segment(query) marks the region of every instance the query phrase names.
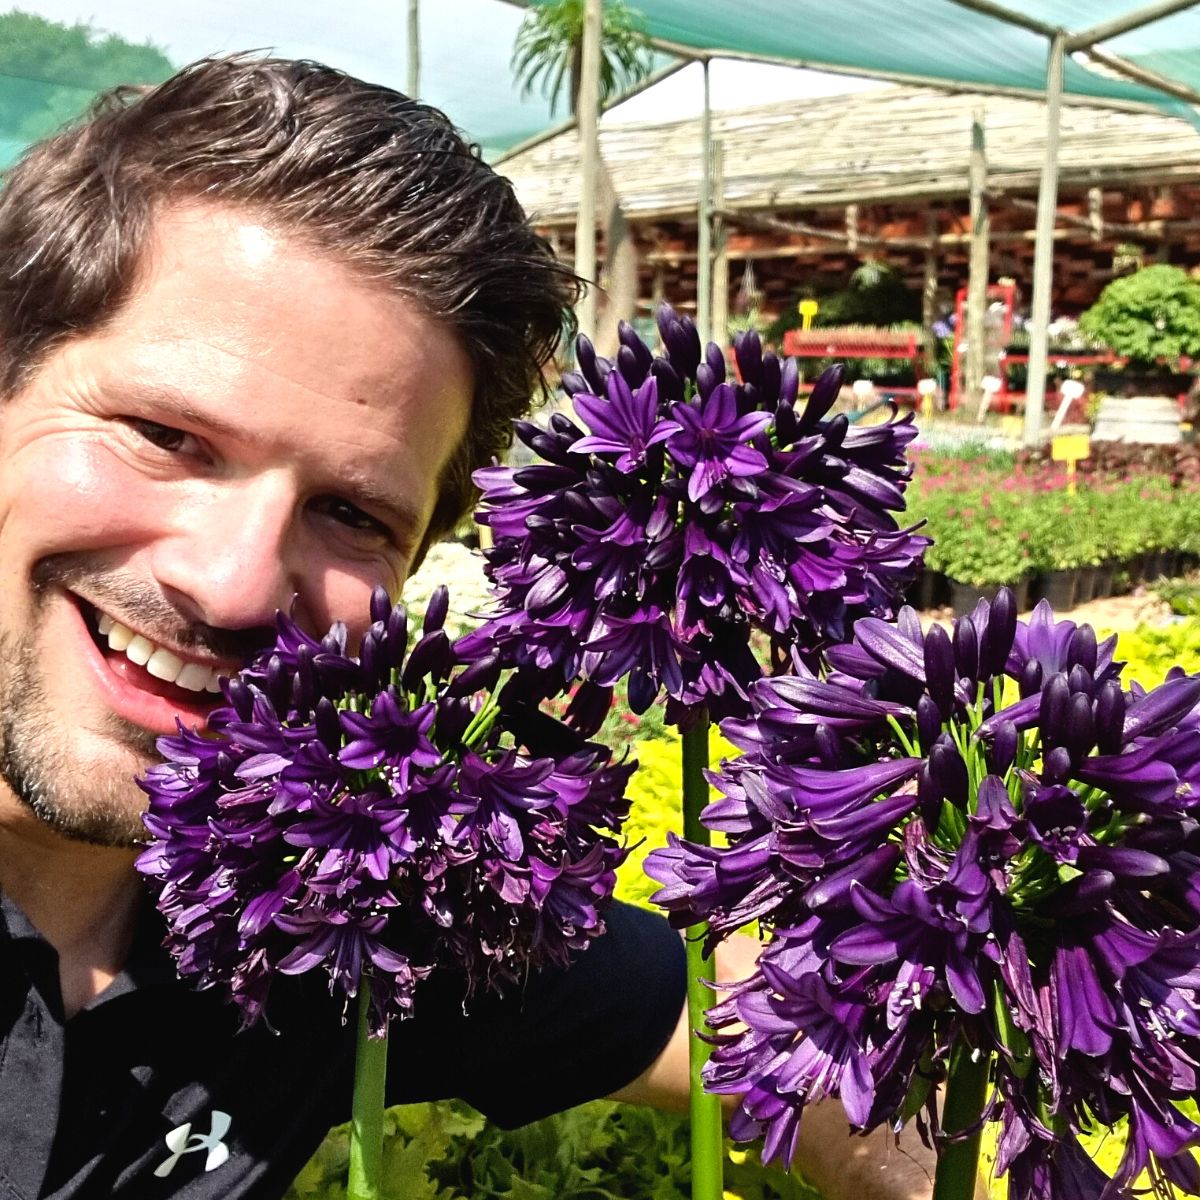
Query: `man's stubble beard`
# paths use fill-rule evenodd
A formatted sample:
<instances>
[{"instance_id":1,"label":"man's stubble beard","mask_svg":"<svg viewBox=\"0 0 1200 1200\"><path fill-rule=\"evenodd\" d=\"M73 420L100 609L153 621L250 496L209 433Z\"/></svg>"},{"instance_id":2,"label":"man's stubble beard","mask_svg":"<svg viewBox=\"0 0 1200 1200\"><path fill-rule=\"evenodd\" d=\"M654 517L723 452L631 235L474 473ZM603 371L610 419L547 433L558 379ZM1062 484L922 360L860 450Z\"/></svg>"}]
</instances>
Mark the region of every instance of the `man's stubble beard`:
<instances>
[{"instance_id":1,"label":"man's stubble beard","mask_svg":"<svg viewBox=\"0 0 1200 1200\"><path fill-rule=\"evenodd\" d=\"M39 657L35 645L0 634L0 777L16 798L49 828L72 840L113 848L134 849L147 837L141 818L144 803L133 780L137 770L132 761L135 754L143 765L155 759L154 735L107 714L111 744L125 746L130 752L130 770L123 775L110 764L72 760L66 739L57 736L59 723L52 713L38 669Z\"/></svg>"}]
</instances>

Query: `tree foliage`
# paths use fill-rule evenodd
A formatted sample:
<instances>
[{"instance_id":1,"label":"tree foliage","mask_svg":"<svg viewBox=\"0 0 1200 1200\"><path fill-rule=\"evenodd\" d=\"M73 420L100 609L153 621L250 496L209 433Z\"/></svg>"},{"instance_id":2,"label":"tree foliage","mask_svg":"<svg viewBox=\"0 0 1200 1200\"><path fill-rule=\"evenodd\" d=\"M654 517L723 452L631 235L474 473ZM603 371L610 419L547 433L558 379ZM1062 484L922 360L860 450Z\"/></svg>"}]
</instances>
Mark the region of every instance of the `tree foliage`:
<instances>
[{"instance_id":1,"label":"tree foliage","mask_svg":"<svg viewBox=\"0 0 1200 1200\"><path fill-rule=\"evenodd\" d=\"M537 89L550 103L553 114L566 87L572 114L576 111L581 76L585 0L557 0L527 10L517 34L511 65L525 97ZM636 13L619 0L607 0L603 7L600 77L600 96L602 104L647 76L651 70L652 58L648 40Z\"/></svg>"},{"instance_id":2,"label":"tree foliage","mask_svg":"<svg viewBox=\"0 0 1200 1200\"><path fill-rule=\"evenodd\" d=\"M1137 364L1175 363L1181 356L1200 357L1200 282L1178 266L1154 265L1114 281L1106 287L1095 304L1080 316L1079 328Z\"/></svg>"},{"instance_id":3,"label":"tree foliage","mask_svg":"<svg viewBox=\"0 0 1200 1200\"><path fill-rule=\"evenodd\" d=\"M118 36L96 30L89 23L61 24L27 12L13 11L0 15L0 138L24 144L51 134L84 112L98 92L122 84L159 83L176 70L160 49L148 43L137 45Z\"/></svg>"}]
</instances>

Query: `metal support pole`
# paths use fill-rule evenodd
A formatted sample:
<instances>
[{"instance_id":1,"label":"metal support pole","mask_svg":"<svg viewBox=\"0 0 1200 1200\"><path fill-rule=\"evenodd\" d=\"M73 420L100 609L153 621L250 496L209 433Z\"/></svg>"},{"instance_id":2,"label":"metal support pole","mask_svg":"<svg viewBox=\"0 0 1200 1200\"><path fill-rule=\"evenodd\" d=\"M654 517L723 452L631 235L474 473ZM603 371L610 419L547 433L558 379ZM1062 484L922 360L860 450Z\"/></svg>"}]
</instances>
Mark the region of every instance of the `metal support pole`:
<instances>
[{"instance_id":1,"label":"metal support pole","mask_svg":"<svg viewBox=\"0 0 1200 1200\"><path fill-rule=\"evenodd\" d=\"M408 0L407 27L407 93L410 98L418 99L420 91L420 63L419 0Z\"/></svg>"},{"instance_id":2,"label":"metal support pole","mask_svg":"<svg viewBox=\"0 0 1200 1200\"><path fill-rule=\"evenodd\" d=\"M968 405L982 416L984 399L981 382L986 372L986 324L989 259L990 220L986 195L986 167L984 113L980 110L975 113L972 124L969 176L970 237L967 303L965 316L967 349L964 393Z\"/></svg>"},{"instance_id":3,"label":"metal support pole","mask_svg":"<svg viewBox=\"0 0 1200 1200\"><path fill-rule=\"evenodd\" d=\"M712 150L709 61L703 59L703 103L701 125L701 176L698 208L697 261L697 325L702 341L707 341L712 335Z\"/></svg>"},{"instance_id":4,"label":"metal support pole","mask_svg":"<svg viewBox=\"0 0 1200 1200\"><path fill-rule=\"evenodd\" d=\"M1050 39L1046 87L1046 142L1037 202L1030 339L1024 430L1024 442L1034 447L1041 442L1048 352L1048 338L1057 200L1059 139L1063 80L1065 34L1060 30Z\"/></svg>"},{"instance_id":5,"label":"metal support pole","mask_svg":"<svg viewBox=\"0 0 1200 1200\"><path fill-rule=\"evenodd\" d=\"M579 331L591 338L595 338L597 301L596 290L596 181L599 152L598 139L599 87L602 19L602 0L586 0L584 22L579 96L576 115L579 135L581 164L579 213L577 217L574 268L576 274L587 286L577 308Z\"/></svg>"},{"instance_id":6,"label":"metal support pole","mask_svg":"<svg viewBox=\"0 0 1200 1200\"><path fill-rule=\"evenodd\" d=\"M926 230L928 241L925 252L922 297L922 325L925 360L924 367L927 374L932 375L936 372L937 348L933 326L936 315L936 303L938 284L938 266L937 249L938 219L935 213L931 211L926 213Z\"/></svg>"},{"instance_id":7,"label":"metal support pole","mask_svg":"<svg viewBox=\"0 0 1200 1200\"><path fill-rule=\"evenodd\" d=\"M711 339L723 348L728 344L729 286L729 264L726 224L720 213L724 205L724 142L717 138L713 143L713 198L714 214L712 223L714 250L712 274Z\"/></svg>"}]
</instances>

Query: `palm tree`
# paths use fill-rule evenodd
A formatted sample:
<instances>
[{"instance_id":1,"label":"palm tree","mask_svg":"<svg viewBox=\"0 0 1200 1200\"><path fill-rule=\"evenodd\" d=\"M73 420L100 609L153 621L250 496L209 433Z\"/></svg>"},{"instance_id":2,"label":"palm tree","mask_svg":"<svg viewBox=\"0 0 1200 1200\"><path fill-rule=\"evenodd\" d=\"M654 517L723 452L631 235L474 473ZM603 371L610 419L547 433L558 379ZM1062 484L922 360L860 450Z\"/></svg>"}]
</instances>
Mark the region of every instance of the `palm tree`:
<instances>
[{"instance_id":1,"label":"palm tree","mask_svg":"<svg viewBox=\"0 0 1200 1200\"><path fill-rule=\"evenodd\" d=\"M571 116L577 115L581 74L585 0L559 0L528 9L517 34L511 65L525 96L537 89L550 101L553 114L565 90L569 97ZM597 330L597 341L603 350L614 346L617 318L634 312L637 299L637 266L635 245L602 155L597 170L597 198L603 217L605 257L604 290L607 295L602 330ZM620 0L604 0L601 37L600 98L602 104L649 76L653 65L651 49L636 13Z\"/></svg>"},{"instance_id":2,"label":"palm tree","mask_svg":"<svg viewBox=\"0 0 1200 1200\"><path fill-rule=\"evenodd\" d=\"M552 116L562 96L565 84L569 85L570 110L573 117L577 111L580 82L585 0L557 0L557 2L528 9L518 30L511 66L522 86L522 95L527 96L540 85L542 95L550 101ZM602 104L643 79L651 72L652 58L648 41L636 14L620 0L605 0L601 36L600 95Z\"/></svg>"}]
</instances>

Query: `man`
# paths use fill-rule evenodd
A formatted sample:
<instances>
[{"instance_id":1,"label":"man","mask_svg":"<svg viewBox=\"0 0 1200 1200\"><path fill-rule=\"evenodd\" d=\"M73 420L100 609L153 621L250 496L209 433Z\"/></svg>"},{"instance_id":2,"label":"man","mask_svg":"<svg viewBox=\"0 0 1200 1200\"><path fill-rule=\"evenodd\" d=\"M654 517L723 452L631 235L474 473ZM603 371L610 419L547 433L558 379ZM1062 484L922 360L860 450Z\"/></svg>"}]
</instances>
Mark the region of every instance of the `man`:
<instances>
[{"instance_id":1,"label":"man","mask_svg":"<svg viewBox=\"0 0 1200 1200\"><path fill-rule=\"evenodd\" d=\"M509 187L474 156L437 112L314 64L237 57L198 63L151 92L110 96L86 123L34 148L11 173L0 201L0 882L0 1195L7 1197L273 1197L281 1194L329 1125L347 1115L351 1040L320 986L304 979L281 994L266 1023L242 1033L221 998L176 983L133 865L144 798L131 780L154 760L154 740L182 719L202 723L216 684L269 639L274 612L289 605L311 630L363 612L377 583L396 591L428 545L470 504L470 471L502 449L558 341L576 284L529 227ZM686 1090L682 957L676 937L659 920L618 906L605 936L569 970L537 977L522 994L463 1005L453 979L432 980L392 1038L392 1099L461 1095L509 1125L606 1093L666 1103ZM924 1167L895 1150L850 1139L835 1105L814 1108L801 1162L834 1192L915 1196L928 1188Z\"/></svg>"}]
</instances>

